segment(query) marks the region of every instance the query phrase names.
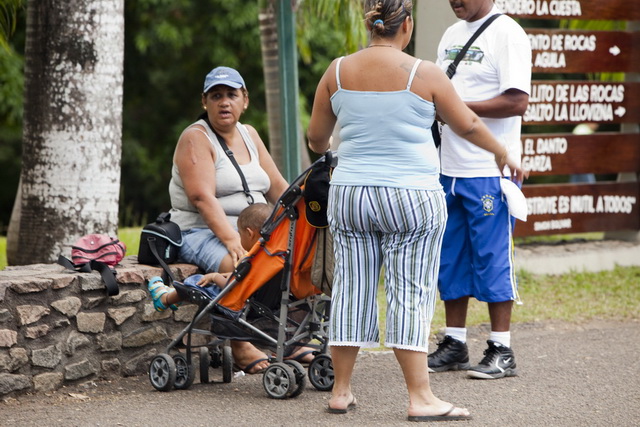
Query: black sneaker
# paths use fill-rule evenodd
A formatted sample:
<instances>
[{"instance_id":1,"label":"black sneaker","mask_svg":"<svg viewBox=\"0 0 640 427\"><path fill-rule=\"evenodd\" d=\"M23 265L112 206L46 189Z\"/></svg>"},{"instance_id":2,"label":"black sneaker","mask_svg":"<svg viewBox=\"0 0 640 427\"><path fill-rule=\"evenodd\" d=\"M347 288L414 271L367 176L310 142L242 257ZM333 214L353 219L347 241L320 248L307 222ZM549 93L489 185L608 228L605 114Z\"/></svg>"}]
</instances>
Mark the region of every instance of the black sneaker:
<instances>
[{"instance_id":1,"label":"black sneaker","mask_svg":"<svg viewBox=\"0 0 640 427\"><path fill-rule=\"evenodd\" d=\"M442 341L438 342L438 347L436 351L428 355L428 367L429 372L442 372L452 370L465 370L470 368L468 349L466 344L448 335L446 335Z\"/></svg>"},{"instance_id":2,"label":"black sneaker","mask_svg":"<svg viewBox=\"0 0 640 427\"><path fill-rule=\"evenodd\" d=\"M484 352L485 356L479 364L467 371L470 378L485 379L497 379L505 377L516 376L517 374L515 358L513 350L494 341L488 340L487 342L489 347Z\"/></svg>"}]
</instances>

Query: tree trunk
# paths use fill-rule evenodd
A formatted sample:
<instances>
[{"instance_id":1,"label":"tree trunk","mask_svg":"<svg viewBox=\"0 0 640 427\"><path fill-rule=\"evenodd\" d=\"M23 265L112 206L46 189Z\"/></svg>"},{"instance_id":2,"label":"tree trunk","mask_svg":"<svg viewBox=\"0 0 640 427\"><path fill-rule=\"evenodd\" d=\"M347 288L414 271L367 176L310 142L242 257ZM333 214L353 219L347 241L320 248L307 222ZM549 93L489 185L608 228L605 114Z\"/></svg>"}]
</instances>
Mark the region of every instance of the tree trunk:
<instances>
[{"instance_id":1,"label":"tree trunk","mask_svg":"<svg viewBox=\"0 0 640 427\"><path fill-rule=\"evenodd\" d=\"M58 254L69 256L71 246L78 237L91 233L104 233L117 236L121 153L124 43L124 0L28 0L25 58L25 91L21 185L9 227L7 259L10 265L56 261Z\"/></svg>"},{"instance_id":2,"label":"tree trunk","mask_svg":"<svg viewBox=\"0 0 640 427\"><path fill-rule=\"evenodd\" d=\"M269 136L269 151L276 164L281 172L285 170L283 149L285 149L282 135L281 106L279 70L278 32L275 6L272 0L263 2L259 15L259 24L265 84L265 96L267 108ZM305 170L311 163L305 137L301 132L298 139L300 146L300 165Z\"/></svg>"},{"instance_id":3,"label":"tree trunk","mask_svg":"<svg viewBox=\"0 0 640 427\"><path fill-rule=\"evenodd\" d=\"M274 4L270 1L266 1L259 14L259 22L261 46L265 85L265 94L269 134L269 151L275 163L280 171L284 171L283 141L281 129L280 88L278 70L279 64L279 60L277 32L277 24Z\"/></svg>"}]
</instances>

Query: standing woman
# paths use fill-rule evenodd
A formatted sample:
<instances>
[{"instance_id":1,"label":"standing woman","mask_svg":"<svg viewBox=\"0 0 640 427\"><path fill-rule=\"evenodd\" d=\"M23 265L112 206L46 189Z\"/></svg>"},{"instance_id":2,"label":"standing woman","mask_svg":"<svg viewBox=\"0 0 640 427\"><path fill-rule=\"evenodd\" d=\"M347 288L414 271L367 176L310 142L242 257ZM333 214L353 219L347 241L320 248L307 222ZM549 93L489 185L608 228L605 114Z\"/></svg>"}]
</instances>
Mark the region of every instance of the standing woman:
<instances>
[{"instance_id":1,"label":"standing woman","mask_svg":"<svg viewBox=\"0 0 640 427\"><path fill-rule=\"evenodd\" d=\"M365 23L371 35L368 48L332 62L318 84L307 134L311 150L321 154L329 148L329 140L337 120L340 127L339 163L333 173L329 195L329 223L335 242L336 257L329 336L335 376L333 392L328 408L330 413L345 413L356 408L356 399L351 389L351 377L360 347L376 347L379 341L376 295L379 275L383 266L387 309L385 345L392 348L403 372L409 396L408 420L415 421L461 420L470 418L469 411L438 399L431 391L427 368L428 341L435 300L441 243L447 217L444 195L439 180L439 160L430 132L437 104L439 116L456 132L477 145L493 153L500 170L507 166L515 178L522 179L522 171L474 113L461 101L446 75L431 62L421 61L401 51L409 44L413 30L411 0L365 0Z\"/></svg>"}]
</instances>

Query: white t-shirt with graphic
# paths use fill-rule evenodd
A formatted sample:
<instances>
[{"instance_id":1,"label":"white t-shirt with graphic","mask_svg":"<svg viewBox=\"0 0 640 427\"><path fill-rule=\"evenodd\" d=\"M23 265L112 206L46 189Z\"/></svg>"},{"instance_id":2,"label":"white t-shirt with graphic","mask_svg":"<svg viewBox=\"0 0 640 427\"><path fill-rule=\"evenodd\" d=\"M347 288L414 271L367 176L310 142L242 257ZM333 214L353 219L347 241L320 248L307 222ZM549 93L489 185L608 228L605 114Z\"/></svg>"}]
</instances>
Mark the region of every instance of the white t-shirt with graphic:
<instances>
[{"instance_id":1,"label":"white t-shirt with graphic","mask_svg":"<svg viewBox=\"0 0 640 427\"><path fill-rule=\"evenodd\" d=\"M473 43L458 66L452 82L463 101L481 101L493 98L510 89L517 89L529 94L531 89L531 47L528 37L522 28L511 18L505 15L493 21ZM442 174L454 177L481 177L500 176L493 154L460 137L445 125L442 129L441 160ZM437 64L444 72L460 50L487 18L500 11L495 5L493 9L486 17L474 22L459 21L447 29L439 43ZM508 150L511 157L519 161L521 156L521 116L500 119L488 118L481 118L494 135Z\"/></svg>"}]
</instances>

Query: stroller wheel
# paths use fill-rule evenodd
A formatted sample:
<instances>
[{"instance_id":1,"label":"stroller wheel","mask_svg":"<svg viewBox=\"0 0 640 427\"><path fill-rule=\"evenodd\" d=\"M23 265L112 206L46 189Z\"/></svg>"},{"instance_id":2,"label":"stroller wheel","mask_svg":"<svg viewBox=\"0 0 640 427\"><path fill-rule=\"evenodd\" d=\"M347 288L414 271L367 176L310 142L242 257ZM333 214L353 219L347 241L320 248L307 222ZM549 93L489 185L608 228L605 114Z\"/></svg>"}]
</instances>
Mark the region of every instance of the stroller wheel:
<instances>
[{"instance_id":1,"label":"stroller wheel","mask_svg":"<svg viewBox=\"0 0 640 427\"><path fill-rule=\"evenodd\" d=\"M149 375L150 381L154 388L160 391L168 391L173 388L176 380L177 371L175 361L167 354L162 353L154 357L151 362L149 368Z\"/></svg>"},{"instance_id":2,"label":"stroller wheel","mask_svg":"<svg viewBox=\"0 0 640 427\"><path fill-rule=\"evenodd\" d=\"M188 364L185 356L179 353L174 355L173 359L175 363L177 373L174 386L177 389L188 389L193 383L195 379L195 370L192 364Z\"/></svg>"},{"instance_id":3,"label":"stroller wheel","mask_svg":"<svg viewBox=\"0 0 640 427\"><path fill-rule=\"evenodd\" d=\"M209 383L209 368L211 364L211 358L208 347L201 347L199 350L199 365L200 383L204 384Z\"/></svg>"},{"instance_id":4,"label":"stroller wheel","mask_svg":"<svg viewBox=\"0 0 640 427\"><path fill-rule=\"evenodd\" d=\"M283 399L287 397L292 393L296 386L296 376L292 367L282 362L277 362L270 365L263 374L263 386L268 396L275 399Z\"/></svg>"},{"instance_id":5,"label":"stroller wheel","mask_svg":"<svg viewBox=\"0 0 640 427\"><path fill-rule=\"evenodd\" d=\"M308 370L309 379L312 385L319 391L328 391L332 390L334 383L334 373L331 358L325 354L321 354L316 356L310 364Z\"/></svg>"},{"instance_id":6,"label":"stroller wheel","mask_svg":"<svg viewBox=\"0 0 640 427\"><path fill-rule=\"evenodd\" d=\"M306 384L306 378L307 374L305 369L300 362L293 360L285 360L284 363L292 367L295 375L296 383L295 387L290 391L287 397L293 398L298 396L304 391Z\"/></svg>"},{"instance_id":7,"label":"stroller wheel","mask_svg":"<svg viewBox=\"0 0 640 427\"><path fill-rule=\"evenodd\" d=\"M233 376L233 359L232 350L229 344L227 342L222 348L222 363L223 383L231 383Z\"/></svg>"}]
</instances>

